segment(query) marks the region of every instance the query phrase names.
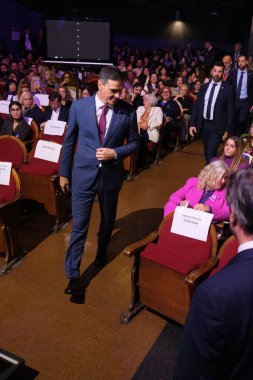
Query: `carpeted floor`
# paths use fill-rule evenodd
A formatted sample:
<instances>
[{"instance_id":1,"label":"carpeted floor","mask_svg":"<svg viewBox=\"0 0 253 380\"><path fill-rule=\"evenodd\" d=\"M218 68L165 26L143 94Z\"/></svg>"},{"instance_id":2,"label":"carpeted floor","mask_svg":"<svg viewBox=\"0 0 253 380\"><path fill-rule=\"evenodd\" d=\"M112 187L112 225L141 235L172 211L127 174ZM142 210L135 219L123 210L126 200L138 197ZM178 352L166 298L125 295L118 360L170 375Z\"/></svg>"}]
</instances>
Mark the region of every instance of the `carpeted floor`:
<instances>
[{"instance_id":1,"label":"carpeted floor","mask_svg":"<svg viewBox=\"0 0 253 380\"><path fill-rule=\"evenodd\" d=\"M0 277L1 300L0 309L0 347L26 360L25 380L37 379L48 380L169 380L174 367L181 331L180 327L156 314L145 309L125 325L120 322L121 314L127 310L131 299L131 269L134 261L121 253L125 246L142 238L157 228L162 219L164 206L170 194L181 186L189 176L195 176L203 166L202 144L196 141L181 152L172 153L165 157L159 165L151 165L150 169L142 172L132 181L124 183L120 194L117 218L109 251L109 262L102 270L98 270L94 264L100 218L98 203L96 201L92 211L91 222L81 267L84 296L82 302L76 303L63 293L67 282L64 271L64 260L71 230L71 223L55 233L50 233L51 223L47 215L33 216L34 219L24 216L22 231L22 246L28 250L23 261L8 274Z\"/></svg>"}]
</instances>

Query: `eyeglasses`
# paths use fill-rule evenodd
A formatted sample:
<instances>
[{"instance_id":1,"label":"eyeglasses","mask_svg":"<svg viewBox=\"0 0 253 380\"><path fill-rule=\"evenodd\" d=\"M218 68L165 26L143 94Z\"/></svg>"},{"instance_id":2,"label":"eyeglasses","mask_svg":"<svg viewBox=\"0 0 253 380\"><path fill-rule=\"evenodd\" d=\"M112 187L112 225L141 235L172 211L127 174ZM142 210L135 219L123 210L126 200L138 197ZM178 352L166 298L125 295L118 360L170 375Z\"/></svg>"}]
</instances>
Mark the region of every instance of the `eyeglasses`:
<instances>
[{"instance_id":1,"label":"eyeglasses","mask_svg":"<svg viewBox=\"0 0 253 380\"><path fill-rule=\"evenodd\" d=\"M21 108L14 108L9 110L11 111L9 112L17 112L21 111Z\"/></svg>"}]
</instances>

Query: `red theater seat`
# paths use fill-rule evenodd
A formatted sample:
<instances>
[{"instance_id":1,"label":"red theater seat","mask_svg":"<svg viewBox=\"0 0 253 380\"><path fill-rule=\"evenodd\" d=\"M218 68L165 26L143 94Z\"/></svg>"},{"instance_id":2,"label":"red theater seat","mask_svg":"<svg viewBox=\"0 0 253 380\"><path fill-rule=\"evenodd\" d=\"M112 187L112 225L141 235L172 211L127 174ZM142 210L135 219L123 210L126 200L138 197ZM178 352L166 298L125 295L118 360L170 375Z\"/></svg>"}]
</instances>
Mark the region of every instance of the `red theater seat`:
<instances>
[{"instance_id":1,"label":"red theater seat","mask_svg":"<svg viewBox=\"0 0 253 380\"><path fill-rule=\"evenodd\" d=\"M19 139L14 136L4 135L0 137L0 161L12 162L13 167L17 169L18 168L24 163L27 162L27 152L25 144Z\"/></svg>"},{"instance_id":2,"label":"red theater seat","mask_svg":"<svg viewBox=\"0 0 253 380\"><path fill-rule=\"evenodd\" d=\"M158 232L154 232L146 238L127 247L122 251L126 255L135 257L132 273L132 301L128 311L123 314L122 321L127 322L140 310L145 306L183 325L189 309L191 299L198 284L206 278L217 263L217 239L214 226L211 225L206 242L182 236L171 232L171 226L174 213L172 213L163 220L159 228Z\"/></svg>"},{"instance_id":3,"label":"red theater seat","mask_svg":"<svg viewBox=\"0 0 253 380\"><path fill-rule=\"evenodd\" d=\"M0 274L6 273L22 256L19 240L20 207L20 203L22 198L20 183L20 179L18 174L15 169L12 169L9 185L0 185L0 249L4 256L4 263L0 267Z\"/></svg>"}]
</instances>

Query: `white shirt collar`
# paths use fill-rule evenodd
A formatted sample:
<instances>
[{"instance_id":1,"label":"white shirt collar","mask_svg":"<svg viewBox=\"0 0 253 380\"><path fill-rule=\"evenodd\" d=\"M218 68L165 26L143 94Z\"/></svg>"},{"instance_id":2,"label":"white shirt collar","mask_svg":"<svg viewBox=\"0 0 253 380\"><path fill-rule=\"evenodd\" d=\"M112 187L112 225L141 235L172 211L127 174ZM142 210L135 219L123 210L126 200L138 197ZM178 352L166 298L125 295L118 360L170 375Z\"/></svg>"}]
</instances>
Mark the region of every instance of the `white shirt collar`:
<instances>
[{"instance_id":1,"label":"white shirt collar","mask_svg":"<svg viewBox=\"0 0 253 380\"><path fill-rule=\"evenodd\" d=\"M212 79L210 83L210 85L215 84L218 86L221 86L222 81L216 82Z\"/></svg>"},{"instance_id":2,"label":"white shirt collar","mask_svg":"<svg viewBox=\"0 0 253 380\"><path fill-rule=\"evenodd\" d=\"M246 242L242 244L238 247L238 253L239 253L245 250L249 249L253 249L253 240Z\"/></svg>"},{"instance_id":3,"label":"white shirt collar","mask_svg":"<svg viewBox=\"0 0 253 380\"><path fill-rule=\"evenodd\" d=\"M99 98L97 94L95 96L95 103L96 109L98 109L102 107L105 103L102 102Z\"/></svg>"}]
</instances>

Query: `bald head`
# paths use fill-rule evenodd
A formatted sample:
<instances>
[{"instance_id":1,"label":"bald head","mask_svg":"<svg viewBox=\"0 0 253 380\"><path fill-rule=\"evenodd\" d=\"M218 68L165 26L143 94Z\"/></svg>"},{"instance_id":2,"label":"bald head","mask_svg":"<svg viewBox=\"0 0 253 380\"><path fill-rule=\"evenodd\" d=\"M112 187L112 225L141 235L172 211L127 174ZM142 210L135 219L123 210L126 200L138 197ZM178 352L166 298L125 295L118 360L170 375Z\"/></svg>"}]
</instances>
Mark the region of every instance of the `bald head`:
<instances>
[{"instance_id":1,"label":"bald head","mask_svg":"<svg viewBox=\"0 0 253 380\"><path fill-rule=\"evenodd\" d=\"M232 57L229 55L225 55L222 60L222 61L226 72L232 65Z\"/></svg>"}]
</instances>

